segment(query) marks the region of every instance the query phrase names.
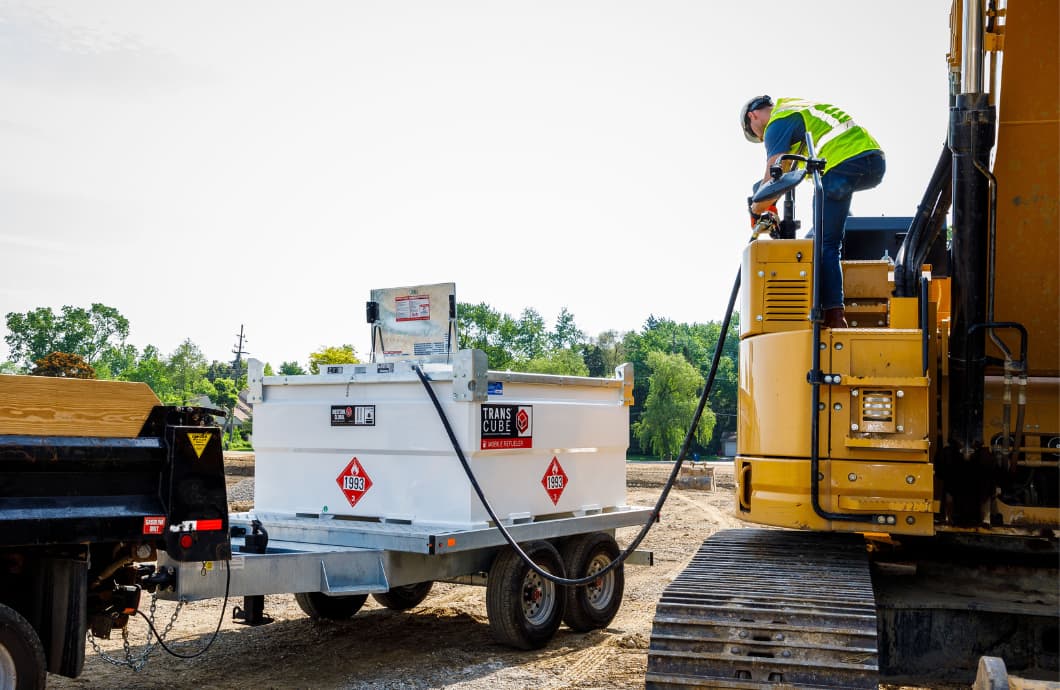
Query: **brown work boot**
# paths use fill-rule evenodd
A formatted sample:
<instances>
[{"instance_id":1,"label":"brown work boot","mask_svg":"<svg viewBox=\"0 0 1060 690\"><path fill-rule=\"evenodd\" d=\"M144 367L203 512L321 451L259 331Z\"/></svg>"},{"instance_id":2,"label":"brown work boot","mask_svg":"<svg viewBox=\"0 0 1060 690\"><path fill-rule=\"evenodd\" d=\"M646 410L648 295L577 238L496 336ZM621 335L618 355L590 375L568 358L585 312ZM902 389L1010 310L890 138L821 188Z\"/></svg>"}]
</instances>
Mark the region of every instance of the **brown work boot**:
<instances>
[{"instance_id":1,"label":"brown work boot","mask_svg":"<svg viewBox=\"0 0 1060 690\"><path fill-rule=\"evenodd\" d=\"M824 327L829 328L847 328L848 324L845 318L845 313L843 307L826 309L824 313Z\"/></svg>"}]
</instances>

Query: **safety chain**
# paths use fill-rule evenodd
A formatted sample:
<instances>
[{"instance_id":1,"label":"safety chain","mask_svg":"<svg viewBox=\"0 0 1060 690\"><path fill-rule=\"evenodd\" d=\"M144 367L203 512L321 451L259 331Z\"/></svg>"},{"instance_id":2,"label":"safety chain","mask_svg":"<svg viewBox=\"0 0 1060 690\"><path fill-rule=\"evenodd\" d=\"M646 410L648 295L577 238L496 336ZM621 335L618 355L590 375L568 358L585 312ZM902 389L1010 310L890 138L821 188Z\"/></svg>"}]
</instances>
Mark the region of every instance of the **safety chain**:
<instances>
[{"instance_id":1,"label":"safety chain","mask_svg":"<svg viewBox=\"0 0 1060 690\"><path fill-rule=\"evenodd\" d=\"M122 634L124 653L124 659L113 657L106 653L96 641L95 637L88 630L88 639L92 647L99 657L110 664L121 667L127 667L136 672L141 671L146 665L149 657L156 648L158 640L164 642L173 627L184 604L180 599L162 633L156 641L152 642L151 625L148 626L147 639L143 651L138 657L134 657L130 643L128 625L122 629ZM154 622L158 597L152 594L148 619L152 626Z\"/></svg>"}]
</instances>

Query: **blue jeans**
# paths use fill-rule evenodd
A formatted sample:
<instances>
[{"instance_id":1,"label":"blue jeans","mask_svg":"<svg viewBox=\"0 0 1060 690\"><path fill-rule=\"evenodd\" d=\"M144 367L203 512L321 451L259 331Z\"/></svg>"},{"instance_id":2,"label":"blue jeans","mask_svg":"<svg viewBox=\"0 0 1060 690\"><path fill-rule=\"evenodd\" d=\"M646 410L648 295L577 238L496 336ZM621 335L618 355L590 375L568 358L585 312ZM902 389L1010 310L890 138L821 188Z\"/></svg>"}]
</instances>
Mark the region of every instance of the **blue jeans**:
<instances>
[{"instance_id":1,"label":"blue jeans","mask_svg":"<svg viewBox=\"0 0 1060 690\"><path fill-rule=\"evenodd\" d=\"M850 212L851 200L854 192L874 188L881 182L886 168L884 154L880 151L871 151L844 161L834 168L828 169L822 179L824 195L822 230L819 239L822 243L822 261L817 270L821 271L821 305L824 310L843 306L843 280L840 255L845 229L845 221Z\"/></svg>"}]
</instances>

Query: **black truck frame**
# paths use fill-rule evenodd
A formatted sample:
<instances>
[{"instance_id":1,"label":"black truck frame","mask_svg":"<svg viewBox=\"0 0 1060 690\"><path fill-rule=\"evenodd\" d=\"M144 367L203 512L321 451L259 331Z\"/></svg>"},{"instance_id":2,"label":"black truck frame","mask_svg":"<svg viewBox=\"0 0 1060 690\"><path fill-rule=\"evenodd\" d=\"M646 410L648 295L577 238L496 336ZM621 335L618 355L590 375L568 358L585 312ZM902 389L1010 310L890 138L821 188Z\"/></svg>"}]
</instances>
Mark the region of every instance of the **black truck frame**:
<instances>
[{"instance_id":1,"label":"black truck frame","mask_svg":"<svg viewBox=\"0 0 1060 690\"><path fill-rule=\"evenodd\" d=\"M136 438L0 435L0 684L20 689L44 687L47 672L76 678L84 667L86 632L107 639L115 628L122 629L139 609L140 593L171 586L170 575L152 565L160 550L176 561L230 560L228 510L220 430L214 421L215 409L155 405Z\"/></svg>"}]
</instances>

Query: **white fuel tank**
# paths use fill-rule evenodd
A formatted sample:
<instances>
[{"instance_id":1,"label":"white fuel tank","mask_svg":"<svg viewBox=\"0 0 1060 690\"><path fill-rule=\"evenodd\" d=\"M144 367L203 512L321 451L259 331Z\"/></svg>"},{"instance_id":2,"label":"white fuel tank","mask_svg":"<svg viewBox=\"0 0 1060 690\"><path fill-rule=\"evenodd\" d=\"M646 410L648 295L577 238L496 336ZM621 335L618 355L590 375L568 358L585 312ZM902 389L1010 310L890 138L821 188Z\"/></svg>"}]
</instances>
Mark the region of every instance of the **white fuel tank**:
<instances>
[{"instance_id":1,"label":"white fuel tank","mask_svg":"<svg viewBox=\"0 0 1060 690\"><path fill-rule=\"evenodd\" d=\"M486 371L485 354L477 351L457 351L452 364L403 362L332 365L319 375L262 377L262 364L251 359L250 382L254 410L255 514L300 514L348 519L397 522L470 529L485 526L490 520L464 472L436 410L413 367L422 366L485 495L503 522L519 522L548 516L579 515L625 508L625 464L633 383L631 365L619 366L613 379Z\"/></svg>"}]
</instances>

